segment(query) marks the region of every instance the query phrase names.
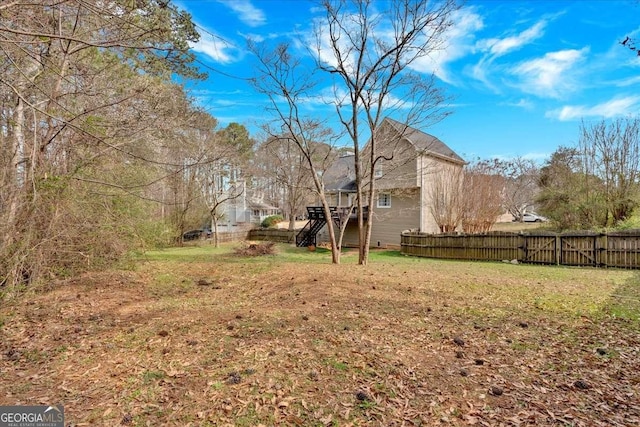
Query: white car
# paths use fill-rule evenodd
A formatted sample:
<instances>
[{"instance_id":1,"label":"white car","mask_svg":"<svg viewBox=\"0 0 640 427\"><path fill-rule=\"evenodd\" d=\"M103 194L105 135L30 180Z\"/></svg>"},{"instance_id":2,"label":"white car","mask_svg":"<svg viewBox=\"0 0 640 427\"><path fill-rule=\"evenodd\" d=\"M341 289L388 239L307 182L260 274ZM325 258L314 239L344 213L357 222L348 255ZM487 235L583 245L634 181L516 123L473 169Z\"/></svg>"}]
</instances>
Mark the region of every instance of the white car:
<instances>
[{"instance_id":1,"label":"white car","mask_svg":"<svg viewBox=\"0 0 640 427\"><path fill-rule=\"evenodd\" d=\"M523 222L543 222L548 221L548 219L535 213L524 213L522 218Z\"/></svg>"}]
</instances>

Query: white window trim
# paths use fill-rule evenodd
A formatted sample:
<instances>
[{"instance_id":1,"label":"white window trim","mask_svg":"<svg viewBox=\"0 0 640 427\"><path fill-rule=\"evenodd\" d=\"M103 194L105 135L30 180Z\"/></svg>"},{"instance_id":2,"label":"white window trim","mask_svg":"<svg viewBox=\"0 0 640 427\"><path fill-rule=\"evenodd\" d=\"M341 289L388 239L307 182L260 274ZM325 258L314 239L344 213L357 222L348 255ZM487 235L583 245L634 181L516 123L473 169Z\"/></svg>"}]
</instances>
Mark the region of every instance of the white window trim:
<instances>
[{"instance_id":1,"label":"white window trim","mask_svg":"<svg viewBox=\"0 0 640 427\"><path fill-rule=\"evenodd\" d=\"M390 208L391 206L391 194L389 193L379 193L377 199L377 208ZM387 201L388 199L388 204L383 205L382 206L380 202L381 200L381 196L386 196Z\"/></svg>"}]
</instances>

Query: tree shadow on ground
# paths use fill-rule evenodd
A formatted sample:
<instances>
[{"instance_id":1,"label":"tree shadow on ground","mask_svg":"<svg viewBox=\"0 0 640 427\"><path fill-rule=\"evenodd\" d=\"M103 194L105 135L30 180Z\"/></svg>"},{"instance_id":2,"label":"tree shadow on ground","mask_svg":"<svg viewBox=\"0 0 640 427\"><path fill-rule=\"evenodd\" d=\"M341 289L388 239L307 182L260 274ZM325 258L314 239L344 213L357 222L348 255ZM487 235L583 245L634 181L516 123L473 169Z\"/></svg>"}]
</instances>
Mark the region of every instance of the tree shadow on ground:
<instances>
[{"instance_id":1,"label":"tree shadow on ground","mask_svg":"<svg viewBox=\"0 0 640 427\"><path fill-rule=\"evenodd\" d=\"M616 318L640 322L640 272L636 272L632 277L616 288L607 301L603 306L603 313Z\"/></svg>"}]
</instances>

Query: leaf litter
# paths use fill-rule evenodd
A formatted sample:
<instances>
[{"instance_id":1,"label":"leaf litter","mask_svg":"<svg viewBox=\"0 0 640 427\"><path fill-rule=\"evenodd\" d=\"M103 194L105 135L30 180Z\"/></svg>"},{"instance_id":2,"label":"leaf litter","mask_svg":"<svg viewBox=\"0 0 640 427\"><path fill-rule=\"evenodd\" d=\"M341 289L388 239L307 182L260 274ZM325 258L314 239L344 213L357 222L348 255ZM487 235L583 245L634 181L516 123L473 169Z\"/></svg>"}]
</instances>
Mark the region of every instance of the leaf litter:
<instances>
[{"instance_id":1,"label":"leaf litter","mask_svg":"<svg viewBox=\"0 0 640 427\"><path fill-rule=\"evenodd\" d=\"M170 426L253 425L427 426L432 425L525 426L529 425L640 426L640 340L637 321L612 315L605 304L584 315L568 309L578 285L593 291L595 281L612 284L611 275L636 277L629 273L576 269L570 272L570 291L563 293L564 278L538 283L537 271L521 266L474 267L471 263L438 262L373 264L368 267L233 259L220 257L207 262L187 263L147 262L134 272L91 273L3 303L0 309L0 405L63 403L68 425L166 425ZM552 306L539 303L552 297L562 303ZM218 287L199 284L203 277Z\"/></svg>"}]
</instances>

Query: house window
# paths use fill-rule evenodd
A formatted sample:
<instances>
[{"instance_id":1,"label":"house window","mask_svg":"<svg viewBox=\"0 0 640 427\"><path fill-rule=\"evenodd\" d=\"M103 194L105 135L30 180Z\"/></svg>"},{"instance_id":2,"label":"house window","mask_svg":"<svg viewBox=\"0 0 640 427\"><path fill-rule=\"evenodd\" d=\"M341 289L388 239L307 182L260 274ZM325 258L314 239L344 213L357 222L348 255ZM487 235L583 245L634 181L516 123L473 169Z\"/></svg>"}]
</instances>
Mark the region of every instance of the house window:
<instances>
[{"instance_id":1,"label":"house window","mask_svg":"<svg viewBox=\"0 0 640 427\"><path fill-rule=\"evenodd\" d=\"M391 207L391 197L389 193L380 193L378 196L377 203L377 207L380 208L386 208Z\"/></svg>"},{"instance_id":2,"label":"house window","mask_svg":"<svg viewBox=\"0 0 640 427\"><path fill-rule=\"evenodd\" d=\"M383 171L381 166L380 165L376 165L374 171L374 178L381 178L383 175Z\"/></svg>"}]
</instances>

